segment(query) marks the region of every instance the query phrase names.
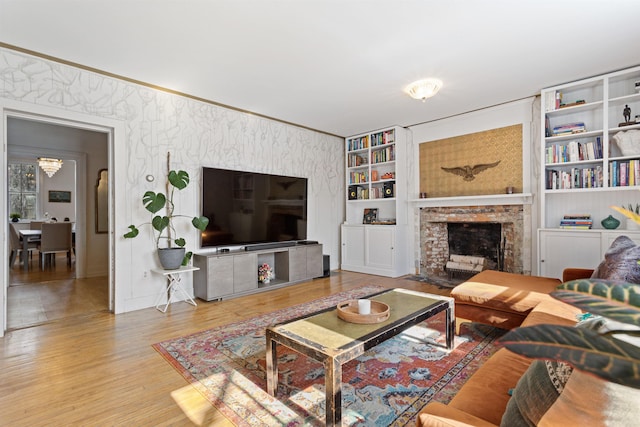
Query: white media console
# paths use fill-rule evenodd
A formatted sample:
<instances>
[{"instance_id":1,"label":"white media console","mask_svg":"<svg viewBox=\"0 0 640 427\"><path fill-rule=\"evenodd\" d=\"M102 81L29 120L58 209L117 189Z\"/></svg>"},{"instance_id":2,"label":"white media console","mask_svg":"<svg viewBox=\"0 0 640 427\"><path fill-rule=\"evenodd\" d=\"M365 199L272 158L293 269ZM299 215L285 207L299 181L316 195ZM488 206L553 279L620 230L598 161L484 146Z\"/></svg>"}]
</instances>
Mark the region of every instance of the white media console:
<instances>
[{"instance_id":1,"label":"white media console","mask_svg":"<svg viewBox=\"0 0 640 427\"><path fill-rule=\"evenodd\" d=\"M323 252L321 243L308 243L302 244L295 244L287 246L280 246L251 250L231 250L227 252L217 251L196 253L193 257L193 265L200 269L194 272L194 296L206 301L219 300L273 289L290 285L323 276ZM258 266L267 263L273 270L274 276L269 283L259 283L258 278Z\"/></svg>"}]
</instances>

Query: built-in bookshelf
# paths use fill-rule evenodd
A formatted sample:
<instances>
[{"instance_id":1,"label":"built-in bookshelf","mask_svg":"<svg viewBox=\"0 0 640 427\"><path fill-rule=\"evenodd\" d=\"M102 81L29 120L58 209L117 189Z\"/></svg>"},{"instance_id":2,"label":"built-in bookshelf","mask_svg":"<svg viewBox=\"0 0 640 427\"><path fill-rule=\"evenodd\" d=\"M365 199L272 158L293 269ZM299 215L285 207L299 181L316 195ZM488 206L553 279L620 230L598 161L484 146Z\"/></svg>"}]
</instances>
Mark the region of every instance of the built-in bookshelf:
<instances>
[{"instance_id":1,"label":"built-in bookshelf","mask_svg":"<svg viewBox=\"0 0 640 427\"><path fill-rule=\"evenodd\" d=\"M397 221L398 211L406 212L406 208L398 206L406 201L406 188L401 188L402 193L398 194L397 178L400 172L398 165L404 165L404 159L398 160L398 153L404 156L404 147L399 146L405 144L405 130L397 127L346 138L346 155L347 223L362 223L362 215L365 208L377 208L379 213L378 219L388 223Z\"/></svg>"},{"instance_id":2,"label":"built-in bookshelf","mask_svg":"<svg viewBox=\"0 0 640 427\"><path fill-rule=\"evenodd\" d=\"M542 131L540 152L541 166L540 187L542 215L541 229L550 231L563 229L561 233L540 233L539 248L549 247L550 243L544 240L551 236L555 239L579 239L571 243L584 248L579 240L585 233L603 231L602 220L611 215L622 221L617 231L624 233L626 225L623 217L611 209L612 205L635 205L640 199L640 83L640 67L627 69L549 88L541 92L541 121ZM567 219L578 215L588 215L591 222L578 228L569 225ZM555 261L550 257L540 255L540 262L562 262L562 257ZM540 271L546 270L540 263Z\"/></svg>"},{"instance_id":3,"label":"built-in bookshelf","mask_svg":"<svg viewBox=\"0 0 640 427\"><path fill-rule=\"evenodd\" d=\"M342 268L346 270L393 276L408 274L406 253L402 245L406 242L407 222L406 130L399 126L350 137L345 139L345 158L346 218L342 228Z\"/></svg>"},{"instance_id":4,"label":"built-in bookshelf","mask_svg":"<svg viewBox=\"0 0 640 427\"><path fill-rule=\"evenodd\" d=\"M565 209L555 205L566 205L566 196L584 195L573 198L576 208L592 214L595 227L599 222L598 217L606 218L612 212L608 205L600 206L610 199L616 204L631 203L640 198L637 194L628 192L640 184L640 66L542 90L542 125L544 130L541 152L543 173L541 187L545 203L544 227L558 227ZM630 139L633 132L637 134L637 144L623 144L622 139ZM554 198L557 193L563 195Z\"/></svg>"}]
</instances>

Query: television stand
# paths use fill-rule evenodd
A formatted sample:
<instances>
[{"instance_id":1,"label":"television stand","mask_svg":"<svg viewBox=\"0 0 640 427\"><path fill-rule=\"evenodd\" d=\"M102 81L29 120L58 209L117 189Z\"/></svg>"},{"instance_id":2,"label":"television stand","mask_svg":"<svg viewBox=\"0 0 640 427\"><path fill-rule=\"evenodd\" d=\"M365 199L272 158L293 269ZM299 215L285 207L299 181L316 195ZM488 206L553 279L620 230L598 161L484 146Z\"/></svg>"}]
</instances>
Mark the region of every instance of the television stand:
<instances>
[{"instance_id":1,"label":"television stand","mask_svg":"<svg viewBox=\"0 0 640 427\"><path fill-rule=\"evenodd\" d=\"M297 245L294 241L253 245L250 250L242 251L194 253L193 258L193 266L199 268L193 275L194 296L206 301L225 299L275 289L310 280L324 275L322 244L311 244ZM269 283L258 283L258 267L266 263L272 268L274 276Z\"/></svg>"}]
</instances>

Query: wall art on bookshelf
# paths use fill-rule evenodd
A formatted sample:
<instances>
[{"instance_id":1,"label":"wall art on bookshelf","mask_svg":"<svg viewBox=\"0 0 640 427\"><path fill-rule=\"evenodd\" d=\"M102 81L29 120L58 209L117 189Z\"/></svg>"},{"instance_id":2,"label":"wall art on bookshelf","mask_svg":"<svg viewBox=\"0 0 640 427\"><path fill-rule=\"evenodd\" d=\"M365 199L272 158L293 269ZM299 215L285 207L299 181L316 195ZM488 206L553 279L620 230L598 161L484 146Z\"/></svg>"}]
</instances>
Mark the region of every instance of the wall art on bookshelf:
<instances>
[{"instance_id":1,"label":"wall art on bookshelf","mask_svg":"<svg viewBox=\"0 0 640 427\"><path fill-rule=\"evenodd\" d=\"M366 208L364 209L363 220L363 224L371 224L377 222L378 210L377 208Z\"/></svg>"}]
</instances>

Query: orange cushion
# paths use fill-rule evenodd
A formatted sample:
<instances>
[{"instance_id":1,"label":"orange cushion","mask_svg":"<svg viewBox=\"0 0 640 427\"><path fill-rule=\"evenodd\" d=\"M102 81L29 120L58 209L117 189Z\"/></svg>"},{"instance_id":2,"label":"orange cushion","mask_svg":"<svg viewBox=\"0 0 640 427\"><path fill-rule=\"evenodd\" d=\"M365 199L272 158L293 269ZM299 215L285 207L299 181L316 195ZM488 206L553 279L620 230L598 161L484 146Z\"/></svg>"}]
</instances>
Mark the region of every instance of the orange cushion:
<instances>
[{"instance_id":1,"label":"orange cushion","mask_svg":"<svg viewBox=\"0 0 640 427\"><path fill-rule=\"evenodd\" d=\"M511 273L489 270L485 270L471 278L467 281L455 287L451 293L456 303L474 305L497 309L508 312L527 313L542 301L550 298L547 294L554 290L561 282L557 279L534 276L527 276Z\"/></svg>"},{"instance_id":2,"label":"orange cushion","mask_svg":"<svg viewBox=\"0 0 640 427\"><path fill-rule=\"evenodd\" d=\"M499 425L510 397L509 390L515 388L519 379L531 364L532 360L513 353L503 348L497 351L465 384L448 405L494 424Z\"/></svg>"}]
</instances>

